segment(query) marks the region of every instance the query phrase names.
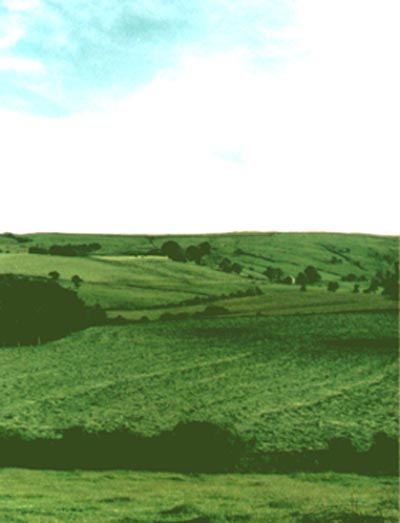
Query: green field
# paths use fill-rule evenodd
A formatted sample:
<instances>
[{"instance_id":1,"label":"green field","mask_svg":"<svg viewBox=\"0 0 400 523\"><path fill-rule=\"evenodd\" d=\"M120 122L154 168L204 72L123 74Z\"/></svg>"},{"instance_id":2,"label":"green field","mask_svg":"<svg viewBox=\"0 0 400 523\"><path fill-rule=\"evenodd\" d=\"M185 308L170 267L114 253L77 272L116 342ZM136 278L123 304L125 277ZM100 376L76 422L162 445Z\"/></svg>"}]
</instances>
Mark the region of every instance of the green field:
<instances>
[{"instance_id":1,"label":"green field","mask_svg":"<svg viewBox=\"0 0 400 523\"><path fill-rule=\"evenodd\" d=\"M326 474L298 474L291 476L263 475L238 475L190 476L177 474L119 471L97 472L78 472L31 471L6 469L0 472L0 523L99 523L211 523L349 523L397 523L397 481L393 478L371 478L352 475Z\"/></svg>"},{"instance_id":2,"label":"green field","mask_svg":"<svg viewBox=\"0 0 400 523\"><path fill-rule=\"evenodd\" d=\"M39 234L25 235L23 244L12 237L0 235L0 273L15 273L46 277L50 271L59 271L62 285L71 286L71 277L77 273L83 281L78 294L89 304L97 303L107 310L109 317L122 316L128 319L139 319L142 315L156 320L164 311L193 313L204 310L204 304L210 299L225 307L234 315L312 313L360 310L384 310L396 308L396 304L377 294L364 294L376 271L392 266L397 256L397 239L392 237L314 233L247 233L222 235L173 237ZM201 267L193 262L177 263L164 256L147 255L149 251L160 248L167 239L177 240L183 248L205 241L210 241L211 253L204 257ZM321 282L308 288L307 296L298 292L299 287L271 283L263 273L267 267L280 268L285 275L294 277L308 265L315 265L322 278ZM32 245L48 249L51 245L85 244L98 242L101 248L89 257L75 257L27 254ZM222 272L218 266L225 257L242 266L240 274ZM354 282L342 281L342 277L352 273L359 280L360 294L352 294ZM239 300L230 294L250 292L259 289L264 295ZM340 286L337 293L328 293L326 289L328 281L338 281ZM199 304L188 306L185 301L199 299Z\"/></svg>"},{"instance_id":3,"label":"green field","mask_svg":"<svg viewBox=\"0 0 400 523\"><path fill-rule=\"evenodd\" d=\"M398 240L391 237L315 233L301 234L243 234L167 237L30 234L23 237L0 235L0 273L46 278L51 271L58 271L60 285L74 289L85 302L102 306L110 318L123 317L128 324L96 326L41 345L0 347L0 463L2 445L62 441L70 429L85 435L130 433L149 442L191 422L203 422L227 429L251 448L252 461L246 457L246 474L196 476L153 472L112 471L60 472L0 469L0 521L57 522L69 521L142 522L174 522L281 521L307 523L380 523L397 521L396 479L327 473L284 475L252 475L257 469L256 461L273 456L279 468L279 456L326 451L337 438L353 446L359 457L366 456L379 432L394 442L398 436L398 301L382 294L382 287L366 293L376 275L392 268L397 256ZM207 240L212 248L200 263L174 261L156 251L170 238L185 248ZM287 285L272 281L263 273L267 267L279 268L285 276L294 276L312 264L322 278L302 292L297 284ZM53 245L86 244L97 242L101 247L86 257L28 253L30 246L48 249ZM222 271L220 263L226 258L242 267L239 273ZM340 283L337 292L327 292L327 283L334 281ZM70 278L77 274L84 280L76 290ZM211 306L220 307L207 317L203 311ZM145 315L150 322L134 323ZM358 293L352 292L355 282L361 287ZM351 273L357 279L343 281Z\"/></svg>"},{"instance_id":4,"label":"green field","mask_svg":"<svg viewBox=\"0 0 400 523\"><path fill-rule=\"evenodd\" d=\"M89 431L116 430L125 427L136 433L150 435L172 428L181 421L204 420L231 425L241 434L256 438L258 445L269 450L289 450L303 448L322 448L331 437L348 436L361 448L367 447L374 433L383 430L394 437L397 430L397 315L389 313L354 314L347 314L199 320L149 323L144 325L92 328L58 341L35 347L3 348L0 352L0 384L4 393L1 398L1 426L8 431L16 431L29 437L50 437L69 427L82 426Z\"/></svg>"}]
</instances>

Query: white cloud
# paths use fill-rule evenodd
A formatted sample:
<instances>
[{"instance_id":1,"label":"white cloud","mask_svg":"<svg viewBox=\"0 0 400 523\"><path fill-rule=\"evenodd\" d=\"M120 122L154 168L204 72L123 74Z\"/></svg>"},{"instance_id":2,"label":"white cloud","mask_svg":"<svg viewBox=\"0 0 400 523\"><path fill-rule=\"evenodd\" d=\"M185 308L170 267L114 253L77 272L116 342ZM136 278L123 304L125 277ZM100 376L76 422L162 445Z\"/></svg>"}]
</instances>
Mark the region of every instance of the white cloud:
<instances>
[{"instance_id":1,"label":"white cloud","mask_svg":"<svg viewBox=\"0 0 400 523\"><path fill-rule=\"evenodd\" d=\"M40 2L40 0L3 0L3 5L8 9L11 11L27 11L32 9L38 6Z\"/></svg>"},{"instance_id":2,"label":"white cloud","mask_svg":"<svg viewBox=\"0 0 400 523\"><path fill-rule=\"evenodd\" d=\"M87 113L64 119L55 120L4 113L0 115L0 139L3 151L0 166L9 191L1 210L3 228L17 231L38 230L72 230L108 232L195 232L234 230L328 230L397 234L397 182L399 170L399 80L391 61L396 35L391 33L392 25L381 13L373 18L372 4L366 1L370 10L360 18L361 2L354 0L353 9L331 2L326 13L310 0L298 3L298 23L294 30L300 48L308 48L307 57L282 70L265 72L249 67L244 53L235 52L205 57L187 56L181 69L165 72L126 100L105 107L102 113ZM226 153L242 161L226 161ZM370 42L370 29L373 24L374 43Z\"/></svg>"},{"instance_id":3,"label":"white cloud","mask_svg":"<svg viewBox=\"0 0 400 523\"><path fill-rule=\"evenodd\" d=\"M24 33L23 29L14 23L7 27L4 35L0 36L0 50L12 48L16 43L20 40Z\"/></svg>"},{"instance_id":4,"label":"white cloud","mask_svg":"<svg viewBox=\"0 0 400 523\"><path fill-rule=\"evenodd\" d=\"M31 59L25 58L2 56L4 57L0 57L0 71L5 71L5 70L18 72L25 73L43 73L45 69L43 64L38 60Z\"/></svg>"}]
</instances>

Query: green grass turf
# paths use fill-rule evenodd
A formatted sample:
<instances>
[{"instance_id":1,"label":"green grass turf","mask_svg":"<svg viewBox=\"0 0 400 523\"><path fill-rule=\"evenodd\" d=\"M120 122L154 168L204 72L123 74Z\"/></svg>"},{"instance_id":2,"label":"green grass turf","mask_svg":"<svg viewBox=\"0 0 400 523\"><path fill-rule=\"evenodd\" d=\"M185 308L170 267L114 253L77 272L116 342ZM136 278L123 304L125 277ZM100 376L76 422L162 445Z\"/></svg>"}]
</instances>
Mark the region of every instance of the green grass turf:
<instances>
[{"instance_id":1,"label":"green grass turf","mask_svg":"<svg viewBox=\"0 0 400 523\"><path fill-rule=\"evenodd\" d=\"M373 478L335 474L298 474L290 476L264 475L203 475L189 476L178 474L114 471L100 472L70 472L36 471L4 469L0 471L0 523L7 523L166 523L238 523L394 523L398 521L397 498L397 482L395 478Z\"/></svg>"},{"instance_id":2,"label":"green grass turf","mask_svg":"<svg viewBox=\"0 0 400 523\"><path fill-rule=\"evenodd\" d=\"M31 437L56 435L59 431L72 426L81 426L90 431L113 430L125 427L137 433L152 435L174 427L179 421L204 420L228 425L244 436L254 438L259 448L265 450L315 448L324 448L330 438L341 436L350 437L361 450L369 446L374 433L383 431L392 436L397 435L397 315L392 313L350 313L301 316L237 318L164 322L118 327L93 328L42 346L2 348L0 352L0 429Z\"/></svg>"}]
</instances>

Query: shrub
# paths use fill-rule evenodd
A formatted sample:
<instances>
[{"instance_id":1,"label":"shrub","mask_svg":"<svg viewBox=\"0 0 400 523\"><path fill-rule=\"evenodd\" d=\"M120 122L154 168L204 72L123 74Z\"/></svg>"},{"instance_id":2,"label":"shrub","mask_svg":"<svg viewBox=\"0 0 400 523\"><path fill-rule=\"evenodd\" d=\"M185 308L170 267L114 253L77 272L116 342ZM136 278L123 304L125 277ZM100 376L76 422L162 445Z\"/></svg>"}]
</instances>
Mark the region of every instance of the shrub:
<instances>
[{"instance_id":1,"label":"shrub","mask_svg":"<svg viewBox=\"0 0 400 523\"><path fill-rule=\"evenodd\" d=\"M307 279L305 274L303 273L305 272L300 272L297 276L295 280L295 283L300 285L302 286L306 284L307 283Z\"/></svg>"},{"instance_id":2,"label":"shrub","mask_svg":"<svg viewBox=\"0 0 400 523\"><path fill-rule=\"evenodd\" d=\"M89 326L105 323L106 319L104 311L98 306L93 308L87 307L83 301L79 299L74 291L61 287L57 282L41 278L32 279L25 277L8 274L0 276L0 344L4 345L27 344L33 344L55 339L62 337L72 332Z\"/></svg>"},{"instance_id":3,"label":"shrub","mask_svg":"<svg viewBox=\"0 0 400 523\"><path fill-rule=\"evenodd\" d=\"M49 249L48 253L52 255L65 256L86 256L97 250L101 249L101 245L98 243L91 243L89 244L73 244L55 245L51 245Z\"/></svg>"},{"instance_id":4,"label":"shrub","mask_svg":"<svg viewBox=\"0 0 400 523\"><path fill-rule=\"evenodd\" d=\"M335 281L332 281L328 283L327 290L331 292L335 292L337 291L339 287L339 283Z\"/></svg>"},{"instance_id":5,"label":"shrub","mask_svg":"<svg viewBox=\"0 0 400 523\"><path fill-rule=\"evenodd\" d=\"M224 314L229 313L229 309L226 308L221 306L215 305L208 305L201 314L209 317Z\"/></svg>"},{"instance_id":6,"label":"shrub","mask_svg":"<svg viewBox=\"0 0 400 523\"><path fill-rule=\"evenodd\" d=\"M304 271L304 273L307 279L307 283L312 284L317 282L321 280L321 277L317 270L314 266L307 266Z\"/></svg>"},{"instance_id":7,"label":"shrub","mask_svg":"<svg viewBox=\"0 0 400 523\"><path fill-rule=\"evenodd\" d=\"M167 240L169 241L164 242L161 248L161 252L166 256L172 260L182 262L186 261L185 253L181 246L177 242L172 240Z\"/></svg>"},{"instance_id":8,"label":"shrub","mask_svg":"<svg viewBox=\"0 0 400 523\"><path fill-rule=\"evenodd\" d=\"M73 283L76 288L79 288L83 280L79 275L73 275L71 278L72 283Z\"/></svg>"},{"instance_id":9,"label":"shrub","mask_svg":"<svg viewBox=\"0 0 400 523\"><path fill-rule=\"evenodd\" d=\"M201 255L200 250L197 246L191 245L186 249L186 259L190 261L194 261L199 262L201 258Z\"/></svg>"},{"instance_id":10,"label":"shrub","mask_svg":"<svg viewBox=\"0 0 400 523\"><path fill-rule=\"evenodd\" d=\"M272 282L280 282L282 277L283 277L283 272L280 268L276 268L269 266L268 266L266 270L262 273Z\"/></svg>"},{"instance_id":11,"label":"shrub","mask_svg":"<svg viewBox=\"0 0 400 523\"><path fill-rule=\"evenodd\" d=\"M225 272L229 273L234 272L238 274L242 271L243 267L239 263L235 262L232 262L229 258L225 258L220 262L219 266L222 271Z\"/></svg>"},{"instance_id":12,"label":"shrub","mask_svg":"<svg viewBox=\"0 0 400 523\"><path fill-rule=\"evenodd\" d=\"M210 254L211 250L211 246L209 242L205 241L198 245L198 248L200 252L201 257L205 255L206 255Z\"/></svg>"}]
</instances>

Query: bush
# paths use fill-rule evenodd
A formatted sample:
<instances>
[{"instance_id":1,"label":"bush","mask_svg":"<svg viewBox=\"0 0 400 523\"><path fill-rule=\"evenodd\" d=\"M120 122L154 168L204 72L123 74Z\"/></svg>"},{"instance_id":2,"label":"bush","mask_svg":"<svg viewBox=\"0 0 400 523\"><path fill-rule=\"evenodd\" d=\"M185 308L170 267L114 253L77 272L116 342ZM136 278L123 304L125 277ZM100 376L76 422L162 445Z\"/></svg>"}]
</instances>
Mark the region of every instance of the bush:
<instances>
[{"instance_id":1,"label":"bush","mask_svg":"<svg viewBox=\"0 0 400 523\"><path fill-rule=\"evenodd\" d=\"M83 301L71 290L61 287L56 281L39 278L33 279L9 274L0 276L0 345L34 344L62 337L74 331L82 329L92 325L98 325L106 322L105 312L99 307L87 307Z\"/></svg>"},{"instance_id":2,"label":"bush","mask_svg":"<svg viewBox=\"0 0 400 523\"><path fill-rule=\"evenodd\" d=\"M337 291L339 287L339 283L335 281L331 282L328 283L327 290L331 292L335 292Z\"/></svg>"},{"instance_id":3,"label":"bush","mask_svg":"<svg viewBox=\"0 0 400 523\"><path fill-rule=\"evenodd\" d=\"M73 283L76 288L79 288L83 280L79 275L73 275L71 278L71 282Z\"/></svg>"},{"instance_id":4,"label":"bush","mask_svg":"<svg viewBox=\"0 0 400 523\"><path fill-rule=\"evenodd\" d=\"M206 241L201 243L198 246L198 248L200 252L201 257L205 255L206 255L210 254L211 250L211 246L209 242Z\"/></svg>"},{"instance_id":5,"label":"bush","mask_svg":"<svg viewBox=\"0 0 400 523\"><path fill-rule=\"evenodd\" d=\"M242 271L243 267L239 263L233 262L229 259L228 258L224 258L220 263L219 265L220 269L224 272L230 273L234 272L238 274Z\"/></svg>"},{"instance_id":6,"label":"bush","mask_svg":"<svg viewBox=\"0 0 400 523\"><path fill-rule=\"evenodd\" d=\"M307 283L312 284L317 282L321 280L321 277L317 270L314 266L307 266L304 271L304 273L307 279Z\"/></svg>"},{"instance_id":7,"label":"bush","mask_svg":"<svg viewBox=\"0 0 400 523\"><path fill-rule=\"evenodd\" d=\"M383 288L382 294L394 300L398 300L399 294L399 266L397 262L394 266L393 271L387 271L383 278L382 284Z\"/></svg>"},{"instance_id":8,"label":"bush","mask_svg":"<svg viewBox=\"0 0 400 523\"><path fill-rule=\"evenodd\" d=\"M201 259L201 255L200 250L197 246L191 245L186 249L186 259L190 261L192 261L199 262Z\"/></svg>"},{"instance_id":9,"label":"bush","mask_svg":"<svg viewBox=\"0 0 400 523\"><path fill-rule=\"evenodd\" d=\"M50 255L67 256L86 256L90 254L95 251L99 250L102 246L98 243L91 243L89 244L75 244L55 245L51 245L48 252Z\"/></svg>"},{"instance_id":10,"label":"bush","mask_svg":"<svg viewBox=\"0 0 400 523\"><path fill-rule=\"evenodd\" d=\"M283 272L280 268L276 268L269 266L268 266L266 270L262 273L272 282L280 282L282 277L283 277Z\"/></svg>"},{"instance_id":11,"label":"bush","mask_svg":"<svg viewBox=\"0 0 400 523\"><path fill-rule=\"evenodd\" d=\"M295 280L295 283L300 285L303 286L307 283L307 279L305 274L303 273L305 272L300 272L297 276Z\"/></svg>"},{"instance_id":12,"label":"bush","mask_svg":"<svg viewBox=\"0 0 400 523\"><path fill-rule=\"evenodd\" d=\"M204 316L210 317L230 313L229 309L226 308L221 306L215 305L208 305L200 314Z\"/></svg>"},{"instance_id":13,"label":"bush","mask_svg":"<svg viewBox=\"0 0 400 523\"><path fill-rule=\"evenodd\" d=\"M161 248L161 252L170 259L174 261L182 262L186 261L185 253L181 246L177 242L172 240L167 240L169 241L164 242Z\"/></svg>"}]
</instances>

